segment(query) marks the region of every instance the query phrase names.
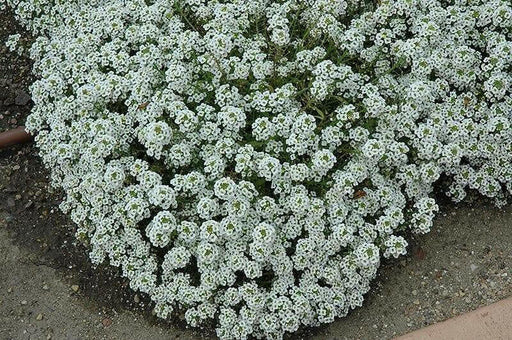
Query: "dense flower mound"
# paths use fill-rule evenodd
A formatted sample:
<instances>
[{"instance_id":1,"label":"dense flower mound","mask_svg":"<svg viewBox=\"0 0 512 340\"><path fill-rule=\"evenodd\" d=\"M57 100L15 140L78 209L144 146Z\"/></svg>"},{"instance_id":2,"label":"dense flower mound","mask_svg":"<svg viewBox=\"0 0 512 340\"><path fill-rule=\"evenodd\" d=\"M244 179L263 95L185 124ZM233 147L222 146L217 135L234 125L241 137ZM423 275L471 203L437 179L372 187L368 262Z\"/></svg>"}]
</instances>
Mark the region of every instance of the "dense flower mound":
<instances>
[{"instance_id":1,"label":"dense flower mound","mask_svg":"<svg viewBox=\"0 0 512 340\"><path fill-rule=\"evenodd\" d=\"M182 311L191 326L214 324L221 339L278 338L301 327L329 323L361 304L382 259L406 254L406 234L429 232L437 206L433 196L433 186L442 177L447 195L460 202L471 189L504 204L512 189L512 6L509 0L391 0L369 1L345 0L122 0L0 0L15 9L18 17L37 37L30 50L39 79L31 86L35 106L26 126L34 133L43 161L51 171L53 184L67 193L61 207L78 224L77 237L90 246L90 258L96 265L105 261L120 268L133 289L149 294L159 316L165 318Z\"/></svg>"}]
</instances>

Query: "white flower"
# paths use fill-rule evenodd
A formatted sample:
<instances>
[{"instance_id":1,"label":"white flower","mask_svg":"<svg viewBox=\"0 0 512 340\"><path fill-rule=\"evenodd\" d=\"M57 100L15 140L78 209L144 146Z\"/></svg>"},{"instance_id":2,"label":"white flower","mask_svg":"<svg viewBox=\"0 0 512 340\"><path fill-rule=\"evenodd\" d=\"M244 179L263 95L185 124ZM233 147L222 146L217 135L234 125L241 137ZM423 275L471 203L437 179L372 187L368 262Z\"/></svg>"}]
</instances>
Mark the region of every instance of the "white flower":
<instances>
[{"instance_id":1,"label":"white flower","mask_svg":"<svg viewBox=\"0 0 512 340\"><path fill-rule=\"evenodd\" d=\"M168 211L160 211L151 222L146 229L146 233L150 240L153 245L160 247L165 247L170 242L172 234L176 231L176 220L174 216Z\"/></svg>"},{"instance_id":2,"label":"white flower","mask_svg":"<svg viewBox=\"0 0 512 340\"><path fill-rule=\"evenodd\" d=\"M406 248L408 244L406 240L403 237L399 236L392 235L386 239L384 243L386 249L384 253L384 257L388 257L387 258L392 256L396 258L401 255L405 255L406 253Z\"/></svg>"},{"instance_id":3,"label":"white flower","mask_svg":"<svg viewBox=\"0 0 512 340\"><path fill-rule=\"evenodd\" d=\"M237 189L237 185L236 184L232 179L228 178L223 178L215 182L214 189L215 195L221 199L228 200L233 197L236 193Z\"/></svg>"},{"instance_id":4,"label":"white flower","mask_svg":"<svg viewBox=\"0 0 512 340\"><path fill-rule=\"evenodd\" d=\"M275 228L271 225L267 223L261 223L254 227L254 228L252 232L252 236L255 241L265 243L269 243L273 242L276 236L276 233Z\"/></svg>"},{"instance_id":5,"label":"white flower","mask_svg":"<svg viewBox=\"0 0 512 340\"><path fill-rule=\"evenodd\" d=\"M180 246L171 249L165 256L162 264L162 268L167 271L173 271L173 270L185 267L188 263L191 256L191 254L188 249L182 246Z\"/></svg>"}]
</instances>

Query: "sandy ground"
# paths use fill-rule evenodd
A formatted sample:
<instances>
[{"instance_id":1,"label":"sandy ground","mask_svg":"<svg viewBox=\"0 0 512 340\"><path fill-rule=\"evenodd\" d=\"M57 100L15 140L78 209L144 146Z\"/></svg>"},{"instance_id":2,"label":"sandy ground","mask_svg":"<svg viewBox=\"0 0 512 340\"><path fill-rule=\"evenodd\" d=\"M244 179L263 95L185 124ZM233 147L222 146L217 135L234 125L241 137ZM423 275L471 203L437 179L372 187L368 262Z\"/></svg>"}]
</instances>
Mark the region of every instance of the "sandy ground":
<instances>
[{"instance_id":1,"label":"sandy ground","mask_svg":"<svg viewBox=\"0 0 512 340\"><path fill-rule=\"evenodd\" d=\"M116 269L106 266L95 269L89 263L86 249L73 240L74 225L57 210L60 195L49 190L47 175L31 145L0 152L0 339L189 339L212 338L212 331L194 331L187 329L178 317L172 322L163 322L152 315L148 298L131 291ZM387 339L482 306L512 295L512 207L499 210L483 201L456 207L450 205L444 206L431 233L411 240L410 256L384 263L377 279L363 306L342 319L318 329L307 329L289 339ZM0 131L22 124L31 107L28 86L32 80L30 74L30 63L27 59L8 52L2 45L8 35L21 31L9 14L0 12Z\"/></svg>"}]
</instances>

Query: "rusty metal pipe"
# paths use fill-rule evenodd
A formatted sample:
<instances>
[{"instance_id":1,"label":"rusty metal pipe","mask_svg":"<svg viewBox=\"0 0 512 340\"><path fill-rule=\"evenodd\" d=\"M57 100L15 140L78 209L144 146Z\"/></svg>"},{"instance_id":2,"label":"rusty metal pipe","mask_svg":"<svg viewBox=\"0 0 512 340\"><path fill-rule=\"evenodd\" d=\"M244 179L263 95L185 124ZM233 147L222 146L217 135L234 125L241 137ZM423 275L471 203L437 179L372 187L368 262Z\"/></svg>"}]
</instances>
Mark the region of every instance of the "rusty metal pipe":
<instances>
[{"instance_id":1,"label":"rusty metal pipe","mask_svg":"<svg viewBox=\"0 0 512 340\"><path fill-rule=\"evenodd\" d=\"M25 131L25 126L20 126L20 127L0 133L0 149L19 144L31 141L33 137Z\"/></svg>"}]
</instances>

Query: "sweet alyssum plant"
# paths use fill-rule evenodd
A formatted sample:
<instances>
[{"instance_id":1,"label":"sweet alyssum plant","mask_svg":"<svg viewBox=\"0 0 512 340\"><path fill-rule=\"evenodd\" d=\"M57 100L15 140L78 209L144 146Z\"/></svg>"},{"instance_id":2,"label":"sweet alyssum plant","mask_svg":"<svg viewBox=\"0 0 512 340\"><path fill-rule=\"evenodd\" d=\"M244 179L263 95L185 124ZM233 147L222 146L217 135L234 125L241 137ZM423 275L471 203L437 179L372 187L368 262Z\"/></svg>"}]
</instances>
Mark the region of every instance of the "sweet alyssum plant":
<instances>
[{"instance_id":1,"label":"sweet alyssum plant","mask_svg":"<svg viewBox=\"0 0 512 340\"><path fill-rule=\"evenodd\" d=\"M30 50L37 79L31 90L35 106L26 123L29 130L37 134L36 142L55 185L67 194L61 206L78 226L76 237L90 245L90 259L97 264L105 261L120 268L133 289L150 295L158 315L164 319L182 310L189 325L198 326L214 322L220 339L278 338L301 327L331 322L361 304L382 258L406 254L405 234L429 232L437 206L431 191L441 175L447 179L446 193L458 202L472 189L503 204L512 190L511 70L512 56L512 7L508 0L285 0L218 1L196 0L2 0L37 37Z\"/></svg>"}]
</instances>

